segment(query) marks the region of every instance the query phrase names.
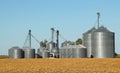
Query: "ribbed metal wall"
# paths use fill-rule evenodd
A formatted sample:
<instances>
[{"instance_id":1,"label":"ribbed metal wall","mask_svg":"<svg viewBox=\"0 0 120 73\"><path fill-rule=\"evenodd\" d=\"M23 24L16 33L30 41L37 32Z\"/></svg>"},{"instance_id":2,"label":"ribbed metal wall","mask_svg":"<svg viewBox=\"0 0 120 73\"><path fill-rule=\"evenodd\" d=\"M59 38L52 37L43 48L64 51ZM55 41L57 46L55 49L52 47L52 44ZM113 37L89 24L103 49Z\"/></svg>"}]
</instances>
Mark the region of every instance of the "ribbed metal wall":
<instances>
[{"instance_id":1,"label":"ribbed metal wall","mask_svg":"<svg viewBox=\"0 0 120 73\"><path fill-rule=\"evenodd\" d=\"M26 48L22 49L24 50L24 58L35 58L35 49Z\"/></svg>"},{"instance_id":2,"label":"ribbed metal wall","mask_svg":"<svg viewBox=\"0 0 120 73\"><path fill-rule=\"evenodd\" d=\"M48 50L44 50L42 53L42 58L49 58L50 56L50 52Z\"/></svg>"},{"instance_id":3,"label":"ribbed metal wall","mask_svg":"<svg viewBox=\"0 0 120 73\"><path fill-rule=\"evenodd\" d=\"M86 58L87 56L87 49L83 47L78 46L74 46L74 50L73 48L74 52L73 50L74 53L73 54L74 58Z\"/></svg>"},{"instance_id":4,"label":"ribbed metal wall","mask_svg":"<svg viewBox=\"0 0 120 73\"><path fill-rule=\"evenodd\" d=\"M40 47L37 52L39 56L39 58L42 58L42 52L47 49L44 47Z\"/></svg>"},{"instance_id":5,"label":"ribbed metal wall","mask_svg":"<svg viewBox=\"0 0 120 73\"><path fill-rule=\"evenodd\" d=\"M103 27L100 27L94 32L92 36L92 39L93 43L92 41L93 53L93 57L96 58L113 58L114 56L115 50L115 46L114 39L115 41L114 37L114 33L110 31L106 28L102 26Z\"/></svg>"},{"instance_id":6,"label":"ribbed metal wall","mask_svg":"<svg viewBox=\"0 0 120 73\"><path fill-rule=\"evenodd\" d=\"M63 58L86 58L87 56L87 51L86 47L84 47L80 45L69 45L71 46L61 47L60 52L60 57Z\"/></svg>"},{"instance_id":7,"label":"ribbed metal wall","mask_svg":"<svg viewBox=\"0 0 120 73\"><path fill-rule=\"evenodd\" d=\"M52 49L56 47L56 43L54 42L50 42L47 44L47 48L49 49L50 53Z\"/></svg>"},{"instance_id":8,"label":"ribbed metal wall","mask_svg":"<svg viewBox=\"0 0 120 73\"><path fill-rule=\"evenodd\" d=\"M13 47L11 48L10 48L8 52L9 56L9 58L17 58L15 59L19 58L23 58L24 56L22 49L21 49L18 47Z\"/></svg>"},{"instance_id":9,"label":"ribbed metal wall","mask_svg":"<svg viewBox=\"0 0 120 73\"><path fill-rule=\"evenodd\" d=\"M96 29L94 26L93 28L89 30L83 34L83 44L86 48L87 46L87 57L91 57L92 53L92 42L91 38L92 34Z\"/></svg>"}]
</instances>

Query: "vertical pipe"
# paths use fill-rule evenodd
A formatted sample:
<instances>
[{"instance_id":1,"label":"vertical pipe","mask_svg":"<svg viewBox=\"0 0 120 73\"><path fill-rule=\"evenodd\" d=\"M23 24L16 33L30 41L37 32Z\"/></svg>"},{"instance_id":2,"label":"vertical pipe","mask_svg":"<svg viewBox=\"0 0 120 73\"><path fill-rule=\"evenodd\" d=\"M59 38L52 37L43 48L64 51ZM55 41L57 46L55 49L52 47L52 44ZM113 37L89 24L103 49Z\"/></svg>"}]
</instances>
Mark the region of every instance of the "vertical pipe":
<instances>
[{"instance_id":1,"label":"vertical pipe","mask_svg":"<svg viewBox=\"0 0 120 73\"><path fill-rule=\"evenodd\" d=\"M56 44L58 52L58 55L57 53L56 58L59 58L59 31L57 29L56 34L57 32L57 36L56 43L58 44Z\"/></svg>"},{"instance_id":2,"label":"vertical pipe","mask_svg":"<svg viewBox=\"0 0 120 73\"><path fill-rule=\"evenodd\" d=\"M98 27L99 29L99 24L100 14L101 13L97 12L98 18Z\"/></svg>"},{"instance_id":3,"label":"vertical pipe","mask_svg":"<svg viewBox=\"0 0 120 73\"><path fill-rule=\"evenodd\" d=\"M31 30L29 30L29 48L31 48Z\"/></svg>"},{"instance_id":4,"label":"vertical pipe","mask_svg":"<svg viewBox=\"0 0 120 73\"><path fill-rule=\"evenodd\" d=\"M57 49L59 49L59 31L57 29L57 41L56 39L57 45Z\"/></svg>"},{"instance_id":5,"label":"vertical pipe","mask_svg":"<svg viewBox=\"0 0 120 73\"><path fill-rule=\"evenodd\" d=\"M54 40L54 28L51 28L52 32L52 43Z\"/></svg>"}]
</instances>

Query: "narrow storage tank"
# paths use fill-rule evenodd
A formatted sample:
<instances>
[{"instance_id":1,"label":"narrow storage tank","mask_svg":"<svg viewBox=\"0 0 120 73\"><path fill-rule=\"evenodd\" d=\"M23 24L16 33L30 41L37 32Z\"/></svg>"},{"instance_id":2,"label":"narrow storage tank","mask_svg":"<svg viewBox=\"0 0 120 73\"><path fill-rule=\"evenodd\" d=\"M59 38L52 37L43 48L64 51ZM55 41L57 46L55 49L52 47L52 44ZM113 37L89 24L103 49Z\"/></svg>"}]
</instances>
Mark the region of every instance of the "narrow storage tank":
<instances>
[{"instance_id":1,"label":"narrow storage tank","mask_svg":"<svg viewBox=\"0 0 120 73\"><path fill-rule=\"evenodd\" d=\"M89 30L83 34L83 44L87 49L87 57L91 57L92 53L92 41L91 37L93 33L96 29L94 26L93 28Z\"/></svg>"},{"instance_id":2,"label":"narrow storage tank","mask_svg":"<svg viewBox=\"0 0 120 73\"><path fill-rule=\"evenodd\" d=\"M27 58L35 58L35 49L29 48L25 48L23 49L24 51L24 57Z\"/></svg>"},{"instance_id":3,"label":"narrow storage tank","mask_svg":"<svg viewBox=\"0 0 120 73\"><path fill-rule=\"evenodd\" d=\"M50 41L47 45L47 48L49 49L50 53L52 49L56 47L56 43L51 41L51 43Z\"/></svg>"},{"instance_id":4,"label":"narrow storage tank","mask_svg":"<svg viewBox=\"0 0 120 73\"><path fill-rule=\"evenodd\" d=\"M8 52L9 56L9 58L17 58L15 59L19 58L23 58L24 56L22 49L21 49L18 47L13 47L11 48L10 48Z\"/></svg>"},{"instance_id":5,"label":"narrow storage tank","mask_svg":"<svg viewBox=\"0 0 120 73\"><path fill-rule=\"evenodd\" d=\"M43 47L40 47L40 49L39 47L37 52L39 56L39 58L42 58L42 52L47 48Z\"/></svg>"},{"instance_id":6,"label":"narrow storage tank","mask_svg":"<svg viewBox=\"0 0 120 73\"><path fill-rule=\"evenodd\" d=\"M92 41L94 42L92 42L93 56L95 58L113 58L114 57L115 49L115 41L114 43L115 39L114 32L109 31L108 29L102 26L100 27L94 32L92 36Z\"/></svg>"},{"instance_id":7,"label":"narrow storage tank","mask_svg":"<svg viewBox=\"0 0 120 73\"><path fill-rule=\"evenodd\" d=\"M49 58L50 56L50 52L47 50L43 50L42 54L42 58Z\"/></svg>"}]
</instances>

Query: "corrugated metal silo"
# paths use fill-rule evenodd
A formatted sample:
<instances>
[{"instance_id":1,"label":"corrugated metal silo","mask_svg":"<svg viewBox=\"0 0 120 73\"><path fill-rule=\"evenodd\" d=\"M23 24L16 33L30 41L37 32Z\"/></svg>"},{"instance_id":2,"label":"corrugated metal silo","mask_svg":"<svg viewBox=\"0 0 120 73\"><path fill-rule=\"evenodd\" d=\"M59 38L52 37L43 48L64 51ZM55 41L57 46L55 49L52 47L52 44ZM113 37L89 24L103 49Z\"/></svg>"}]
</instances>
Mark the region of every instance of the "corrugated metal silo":
<instances>
[{"instance_id":1,"label":"corrugated metal silo","mask_svg":"<svg viewBox=\"0 0 120 73\"><path fill-rule=\"evenodd\" d=\"M39 56L39 58L42 58L42 52L47 49L45 47L41 47L37 49L39 50L37 52Z\"/></svg>"},{"instance_id":2,"label":"corrugated metal silo","mask_svg":"<svg viewBox=\"0 0 120 73\"><path fill-rule=\"evenodd\" d=\"M47 45L47 47L51 53L51 49L55 48L56 47L56 43L51 41L51 43L50 41Z\"/></svg>"},{"instance_id":3,"label":"corrugated metal silo","mask_svg":"<svg viewBox=\"0 0 120 73\"><path fill-rule=\"evenodd\" d=\"M94 26L93 28L89 30L83 34L83 44L87 49L87 57L91 57L92 53L92 42L91 38L92 34L96 29Z\"/></svg>"},{"instance_id":4,"label":"corrugated metal silo","mask_svg":"<svg viewBox=\"0 0 120 73\"><path fill-rule=\"evenodd\" d=\"M114 57L115 49L115 44L114 40L115 42L114 36L114 32L109 31L108 29L102 26L100 27L94 32L92 36L92 39L93 43L92 41L93 53L93 57L96 58L113 58Z\"/></svg>"},{"instance_id":5,"label":"corrugated metal silo","mask_svg":"<svg viewBox=\"0 0 120 73\"><path fill-rule=\"evenodd\" d=\"M74 49L73 53L74 51L73 56L75 58L86 58L87 56L87 48L80 45L76 45L73 47Z\"/></svg>"},{"instance_id":6,"label":"corrugated metal silo","mask_svg":"<svg viewBox=\"0 0 120 73\"><path fill-rule=\"evenodd\" d=\"M35 49L27 48L22 49L24 50L24 57L27 58L35 58Z\"/></svg>"},{"instance_id":7,"label":"corrugated metal silo","mask_svg":"<svg viewBox=\"0 0 120 73\"><path fill-rule=\"evenodd\" d=\"M43 50L42 54L42 58L49 58L50 56L50 52L47 50Z\"/></svg>"},{"instance_id":8,"label":"corrugated metal silo","mask_svg":"<svg viewBox=\"0 0 120 73\"><path fill-rule=\"evenodd\" d=\"M9 56L9 58L17 58L15 59L19 58L23 58L24 56L22 49L21 49L18 47L13 47L11 48L10 48L8 52Z\"/></svg>"}]
</instances>

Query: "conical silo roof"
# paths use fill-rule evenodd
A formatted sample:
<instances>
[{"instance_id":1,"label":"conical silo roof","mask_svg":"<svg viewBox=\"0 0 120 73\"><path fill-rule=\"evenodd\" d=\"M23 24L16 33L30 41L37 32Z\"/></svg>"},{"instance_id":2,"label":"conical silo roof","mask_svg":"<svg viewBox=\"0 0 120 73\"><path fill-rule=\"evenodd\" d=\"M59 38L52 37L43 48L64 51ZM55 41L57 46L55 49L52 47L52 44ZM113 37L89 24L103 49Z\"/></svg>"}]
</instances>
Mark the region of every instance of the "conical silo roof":
<instances>
[{"instance_id":1,"label":"conical silo roof","mask_svg":"<svg viewBox=\"0 0 120 73\"><path fill-rule=\"evenodd\" d=\"M98 28L95 32L112 32L106 28L107 27L102 26Z\"/></svg>"},{"instance_id":2,"label":"conical silo roof","mask_svg":"<svg viewBox=\"0 0 120 73\"><path fill-rule=\"evenodd\" d=\"M96 29L97 28L93 27L91 29L84 33L84 34L88 34L95 31Z\"/></svg>"}]
</instances>

